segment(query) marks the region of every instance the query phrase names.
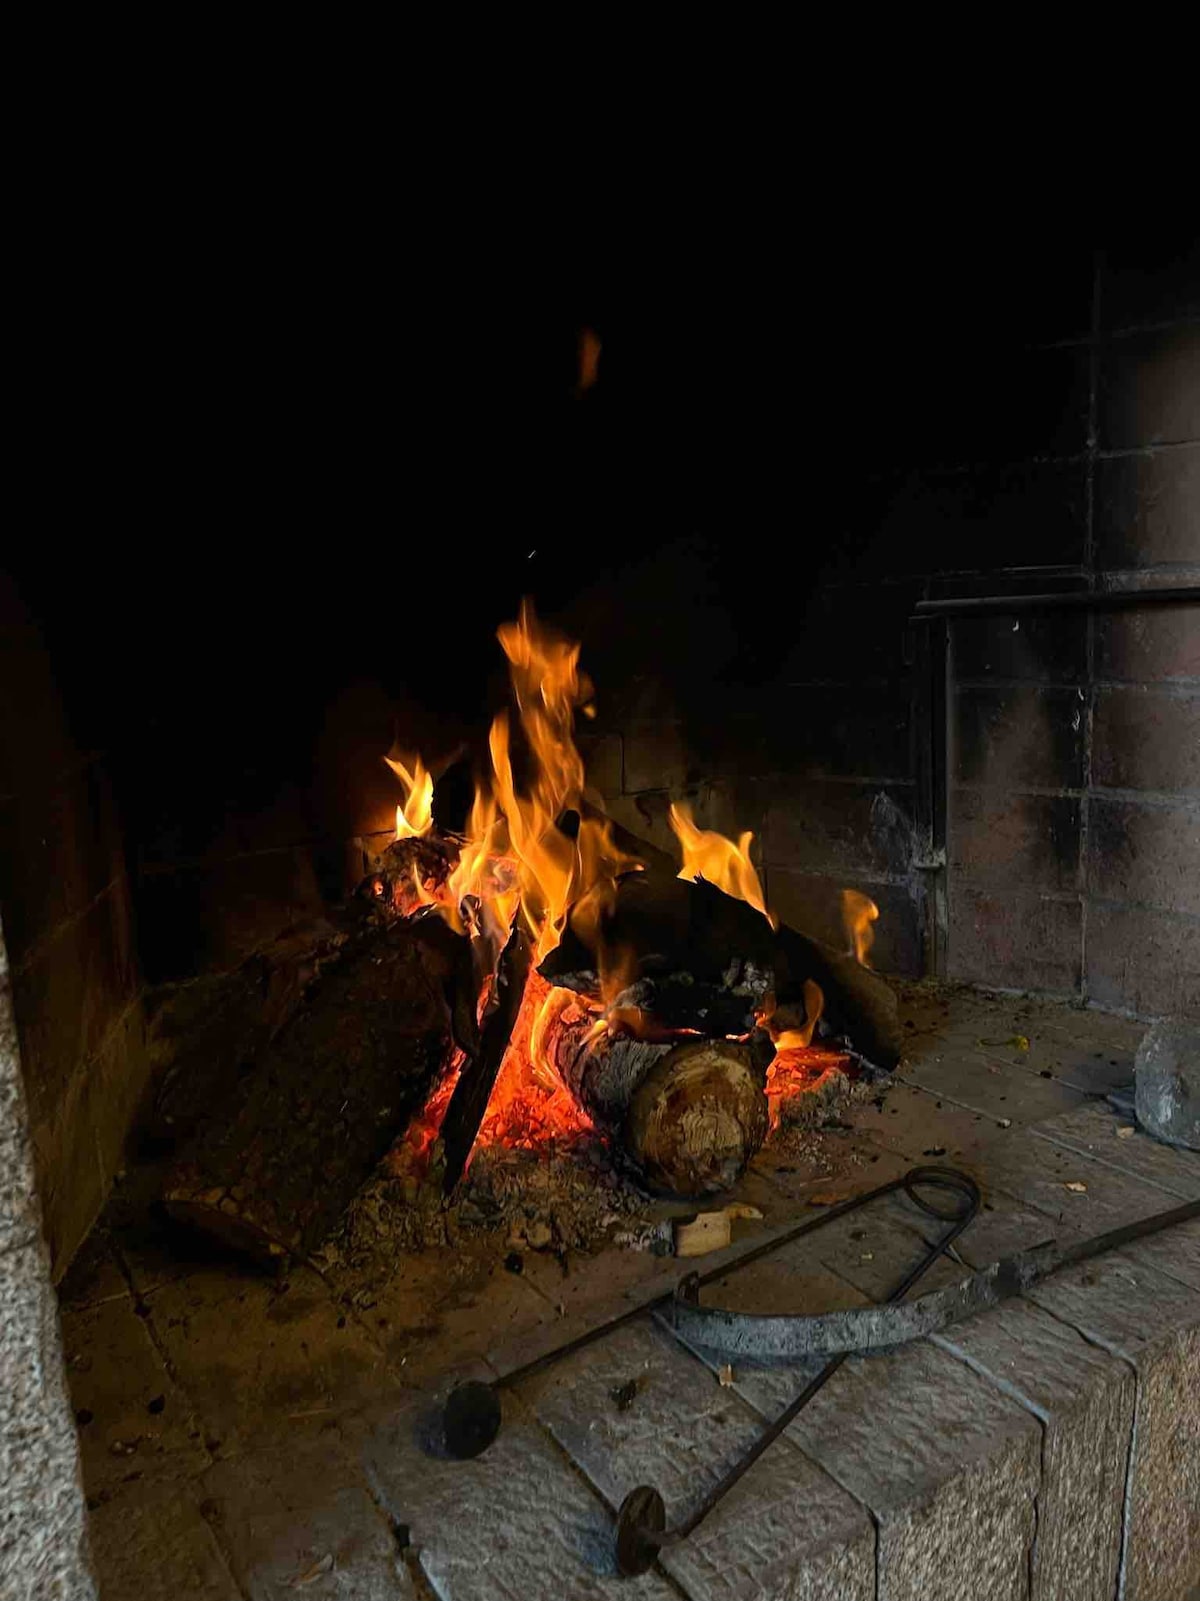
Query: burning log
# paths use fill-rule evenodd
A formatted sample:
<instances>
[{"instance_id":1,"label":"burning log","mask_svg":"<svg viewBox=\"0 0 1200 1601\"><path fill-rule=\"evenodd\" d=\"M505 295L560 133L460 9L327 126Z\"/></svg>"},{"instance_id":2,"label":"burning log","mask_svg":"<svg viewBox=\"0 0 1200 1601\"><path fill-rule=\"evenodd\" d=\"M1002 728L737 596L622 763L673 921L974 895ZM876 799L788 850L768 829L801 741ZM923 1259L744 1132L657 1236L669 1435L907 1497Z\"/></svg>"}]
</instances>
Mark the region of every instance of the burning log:
<instances>
[{"instance_id":1,"label":"burning log","mask_svg":"<svg viewBox=\"0 0 1200 1601\"><path fill-rule=\"evenodd\" d=\"M451 1193L462 1176L512 1035L530 969L531 949L526 932L518 922L511 933L497 967L493 1007L484 1024L478 1055L466 1064L455 1087L441 1130L446 1158L444 1193Z\"/></svg>"},{"instance_id":2,"label":"burning log","mask_svg":"<svg viewBox=\"0 0 1200 1601\"><path fill-rule=\"evenodd\" d=\"M420 922L370 930L353 941L321 978L304 1007L267 1047L229 1122L208 1124L172 1167L163 1196L170 1214L261 1260L276 1261L287 1255L306 1256L327 1236L348 1204L425 1099L455 1049L447 994L455 989L457 940L443 925Z\"/></svg>"},{"instance_id":3,"label":"burning log","mask_svg":"<svg viewBox=\"0 0 1200 1601\"><path fill-rule=\"evenodd\" d=\"M546 1059L574 1098L615 1141L653 1189L687 1197L711 1194L731 1187L764 1142L768 1120L763 1081L750 1044L723 1039L689 1038L681 1042L641 1039L597 1029L595 1014L576 1001L566 1000L545 1032Z\"/></svg>"},{"instance_id":4,"label":"burning log","mask_svg":"<svg viewBox=\"0 0 1200 1601\"><path fill-rule=\"evenodd\" d=\"M815 982L823 994L825 1031L849 1038L855 1049L881 1070L893 1069L903 1049L896 996L885 980L852 957L786 927L775 930L756 909L704 882L679 879L669 858L648 850L641 853L647 870L622 877L603 929L604 946L631 959L631 983L620 1003L634 1005L670 1027L692 1027L710 1035L750 1033L769 995L779 1009L805 1015L805 982ZM560 944L538 970L554 984L598 997L603 986L596 956L571 923Z\"/></svg>"}]
</instances>

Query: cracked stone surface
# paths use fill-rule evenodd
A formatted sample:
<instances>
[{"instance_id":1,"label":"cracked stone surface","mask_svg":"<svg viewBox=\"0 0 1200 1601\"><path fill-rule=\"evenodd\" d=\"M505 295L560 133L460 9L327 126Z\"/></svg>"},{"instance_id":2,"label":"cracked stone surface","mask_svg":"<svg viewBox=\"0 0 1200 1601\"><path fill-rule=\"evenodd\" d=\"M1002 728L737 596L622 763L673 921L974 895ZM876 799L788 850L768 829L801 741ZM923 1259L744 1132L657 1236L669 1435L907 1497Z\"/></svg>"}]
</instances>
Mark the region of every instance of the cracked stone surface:
<instances>
[{"instance_id":1,"label":"cracked stone surface","mask_svg":"<svg viewBox=\"0 0 1200 1601\"><path fill-rule=\"evenodd\" d=\"M103 1601L313 1595L430 1601L591 1601L591 1597L859 1601L875 1595L876 1530L881 1597L943 1601L1111 1599L1112 1510L1136 1391L1127 1601L1177 1601L1192 1482L1174 1452L1195 1450L1200 1223L1134 1246L1105 1265L1138 1278L1097 1299L1095 1283L1048 1282L1063 1304L1012 1302L927 1344L846 1363L811 1411L753 1468L720 1511L640 1581L619 1580L612 1566L613 1506L634 1482L658 1482L673 1512L689 1504L804 1382L805 1371L739 1369L730 1389L650 1317L505 1396L505 1431L482 1458L461 1464L427 1452L433 1401L408 1387L450 1366L477 1376L508 1366L674 1284L683 1263L612 1249L601 1259L525 1254L521 1278L449 1251L401 1262L384 1294L363 1298L304 1269L274 1282L187 1251L164 1233L117 1226L83 1250L63 1289L74 1405L91 1416L81 1429ZM814 1192L838 1199L928 1160L967 1166L983 1183L987 1206L958 1244L973 1266L1048 1238L1079 1238L1177 1204L1200 1158L1117 1133L1108 1109L1091 1103L1029 1126L1000 1127L1009 1094L1044 1071L1073 1088L1100 1088L1130 1066L1138 1028L1045 1004L1022 1019L1015 1001L958 996L928 1049L963 1054L988 1082L959 1089L989 1110L972 1112L910 1085L846 1108L830 1132L776 1151L755 1170L764 1230L806 1211ZM894 1196L713 1287L714 1298L751 1309L820 1311L882 1296L940 1228ZM76 1598L50 1572L37 1596ZM925 1287L963 1276L940 1263ZM612 1396L638 1379L624 1411ZM1014 1034L1029 1036L1029 1052L1007 1049ZM1061 1097L1036 1090L1043 1113Z\"/></svg>"},{"instance_id":2,"label":"cracked stone surface","mask_svg":"<svg viewBox=\"0 0 1200 1601\"><path fill-rule=\"evenodd\" d=\"M132 1597L145 1601L242 1601L213 1532L189 1492L177 1484L155 1484L135 1497L122 1498L93 1511L90 1519L93 1554L102 1601Z\"/></svg>"},{"instance_id":3,"label":"cracked stone surface","mask_svg":"<svg viewBox=\"0 0 1200 1601\"><path fill-rule=\"evenodd\" d=\"M1045 1427L1036 1535L1032 1565L1031 1601L1088 1601L1116 1594L1126 1466L1134 1412L1134 1376L1127 1364L1088 1343L1072 1329L1026 1301L1014 1301L961 1324L934 1341L989 1378L1042 1419Z\"/></svg>"},{"instance_id":4,"label":"cracked stone surface","mask_svg":"<svg viewBox=\"0 0 1200 1601\"><path fill-rule=\"evenodd\" d=\"M416 1595L400 1544L332 1426L282 1448L220 1463L204 1475L205 1509L215 1524L232 1569L252 1601L288 1601L298 1593L356 1601L399 1601Z\"/></svg>"},{"instance_id":5,"label":"cracked stone surface","mask_svg":"<svg viewBox=\"0 0 1200 1601\"><path fill-rule=\"evenodd\" d=\"M1142 1261L1135 1247L1061 1273L1033 1290L1031 1298L1102 1347L1132 1364L1137 1371L1137 1393L1126 1505L1123 1601L1174 1601L1200 1579L1200 1296Z\"/></svg>"},{"instance_id":6,"label":"cracked stone surface","mask_svg":"<svg viewBox=\"0 0 1200 1601\"><path fill-rule=\"evenodd\" d=\"M1041 1430L1036 1418L947 1353L923 1341L894 1352L848 1360L789 1428L789 1438L874 1512L878 1525L878 1595L881 1601L1009 1601L1027 1594L1028 1555L1034 1532L1034 1501L1039 1482ZM736 1387L766 1418L774 1418L818 1368L815 1362L747 1370L736 1373Z\"/></svg>"},{"instance_id":7,"label":"cracked stone surface","mask_svg":"<svg viewBox=\"0 0 1200 1601\"><path fill-rule=\"evenodd\" d=\"M1200 1197L1200 1155L1163 1144L1136 1127L1133 1134L1120 1135L1118 1130L1130 1127L1130 1119L1119 1115L1110 1106L1092 1104L1076 1112L1047 1121L1038 1127L1038 1136L1083 1152L1108 1165L1123 1170L1131 1176L1159 1186L1184 1200Z\"/></svg>"},{"instance_id":8,"label":"cracked stone surface","mask_svg":"<svg viewBox=\"0 0 1200 1601\"><path fill-rule=\"evenodd\" d=\"M434 1455L438 1433L436 1406L425 1396L378 1418L362 1442L363 1462L374 1491L393 1521L406 1526L420 1566L439 1596L458 1601L527 1601L545 1596L560 1601L595 1601L626 1596L641 1601L678 1601L677 1592L654 1570L636 1580L622 1579L616 1571L613 1553L613 1514L513 1397L505 1396L505 1422L496 1441L479 1457L463 1463Z\"/></svg>"},{"instance_id":9,"label":"cracked stone surface","mask_svg":"<svg viewBox=\"0 0 1200 1601\"><path fill-rule=\"evenodd\" d=\"M641 1483L656 1487L665 1499L669 1524L683 1520L724 1472L737 1462L762 1431L763 1420L659 1325L638 1322L523 1386L536 1413L611 1505L618 1505L628 1491ZM874 1531L866 1511L786 1439L781 1438L687 1540L663 1553L663 1567L698 1601L780 1594L812 1601L869 1601L874 1595Z\"/></svg>"}]
</instances>

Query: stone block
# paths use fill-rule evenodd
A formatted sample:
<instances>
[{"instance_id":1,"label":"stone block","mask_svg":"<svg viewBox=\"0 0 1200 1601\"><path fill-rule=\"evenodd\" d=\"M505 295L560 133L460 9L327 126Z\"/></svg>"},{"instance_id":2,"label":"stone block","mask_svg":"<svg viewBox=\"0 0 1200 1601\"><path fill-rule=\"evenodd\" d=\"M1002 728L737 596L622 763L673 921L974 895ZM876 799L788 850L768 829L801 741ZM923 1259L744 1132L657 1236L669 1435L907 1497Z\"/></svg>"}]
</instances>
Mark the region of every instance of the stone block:
<instances>
[{"instance_id":1,"label":"stone block","mask_svg":"<svg viewBox=\"0 0 1200 1601\"><path fill-rule=\"evenodd\" d=\"M1104 450L1200 440L1200 325L1192 323L1141 332L1104 341L1100 351L1097 430L1099 443Z\"/></svg>"},{"instance_id":2,"label":"stone block","mask_svg":"<svg viewBox=\"0 0 1200 1601\"><path fill-rule=\"evenodd\" d=\"M1076 797L1010 794L1003 791L962 789L952 791L949 833L950 870L956 881L983 890L1007 892L1017 885L1027 889L1063 894L1078 890L1081 834L1079 801Z\"/></svg>"},{"instance_id":3,"label":"stone block","mask_svg":"<svg viewBox=\"0 0 1200 1601\"><path fill-rule=\"evenodd\" d=\"M1043 1421L1042 1481L1038 1496L1037 1538L1032 1552L1030 1601L1086 1601L1115 1594L1120 1550L1125 1474L1134 1411L1134 1378L1126 1364L1090 1345L1074 1331L1025 1301L1013 1301L955 1326L933 1342L955 1355Z\"/></svg>"},{"instance_id":4,"label":"stone block","mask_svg":"<svg viewBox=\"0 0 1200 1601\"><path fill-rule=\"evenodd\" d=\"M1200 1026L1176 1020L1160 1020L1149 1029L1138 1050L1135 1067L1136 1108L1139 1124L1157 1138L1194 1151L1200 1150ZM1200 1193L1200 1163L1197 1167L1197 1192Z\"/></svg>"},{"instance_id":5,"label":"stone block","mask_svg":"<svg viewBox=\"0 0 1200 1601\"><path fill-rule=\"evenodd\" d=\"M787 1436L871 1511L877 1527L877 1595L881 1601L987 1601L1025 1597L1040 1475L1040 1425L1029 1413L943 1351L922 1340L892 1353L848 1359L788 1430ZM775 1417L815 1371L815 1363L735 1371L735 1387L765 1418Z\"/></svg>"},{"instance_id":6,"label":"stone block","mask_svg":"<svg viewBox=\"0 0 1200 1601\"><path fill-rule=\"evenodd\" d=\"M201 1442L201 1430L189 1402L168 1371L131 1296L125 1294L81 1308L64 1305L62 1315L63 1357L79 1438L85 1486L90 1497L118 1488L133 1475L140 1477L165 1472L199 1471L209 1461Z\"/></svg>"},{"instance_id":7,"label":"stone block","mask_svg":"<svg viewBox=\"0 0 1200 1601\"><path fill-rule=\"evenodd\" d=\"M702 777L688 748L684 726L677 722L638 723L628 724L623 733L623 781L625 794L635 794L645 791L665 790L678 793Z\"/></svg>"},{"instance_id":8,"label":"stone block","mask_svg":"<svg viewBox=\"0 0 1200 1601\"><path fill-rule=\"evenodd\" d=\"M1176 793L1200 793L1200 695L1178 692L1166 687L1106 687L1096 691L1093 724L1093 782L1098 788L1143 789Z\"/></svg>"},{"instance_id":9,"label":"stone block","mask_svg":"<svg viewBox=\"0 0 1200 1601\"><path fill-rule=\"evenodd\" d=\"M1200 679L1200 624L1195 606L1152 606L1147 608L1096 613L1094 628L1095 668L1097 678L1139 683Z\"/></svg>"},{"instance_id":10,"label":"stone block","mask_svg":"<svg viewBox=\"0 0 1200 1601\"><path fill-rule=\"evenodd\" d=\"M1096 463L1096 563L1103 569L1127 569L1169 563L1200 563L1200 445L1174 449L1099 458Z\"/></svg>"},{"instance_id":11,"label":"stone block","mask_svg":"<svg viewBox=\"0 0 1200 1601\"><path fill-rule=\"evenodd\" d=\"M537 1597L584 1601L631 1596L650 1601L676 1601L677 1591L655 1570L634 1581L619 1577L613 1555L614 1515L514 1397L505 1395L503 1427L493 1444L480 1456L464 1463L438 1455L440 1394L404 1400L374 1416L361 1441L361 1458L370 1484L394 1524L405 1525L419 1566L436 1593L450 1601L520 1601Z\"/></svg>"},{"instance_id":12,"label":"stone block","mask_svg":"<svg viewBox=\"0 0 1200 1601\"><path fill-rule=\"evenodd\" d=\"M1078 994L1081 980L1082 946L1082 909L1079 901L1032 894L990 892L960 881L950 885L949 969L952 976L969 982L1013 988L1031 988L1059 994Z\"/></svg>"},{"instance_id":13,"label":"stone block","mask_svg":"<svg viewBox=\"0 0 1200 1601\"><path fill-rule=\"evenodd\" d=\"M1039 1135L1038 1128L1011 1131L1020 1137L995 1146L989 1153L983 1175L990 1189L1000 1191L1044 1214L1052 1223L1043 1236L1057 1237L1062 1227L1090 1238L1179 1205L1179 1195L1164 1190L1159 1184L1136 1179L1120 1169Z\"/></svg>"},{"instance_id":14,"label":"stone block","mask_svg":"<svg viewBox=\"0 0 1200 1601\"><path fill-rule=\"evenodd\" d=\"M917 848L914 819L915 797L911 785L878 785L791 778L769 786L763 830L763 860L769 870L780 868L795 872L841 877L843 882L851 882L857 873L873 877L907 874Z\"/></svg>"},{"instance_id":15,"label":"stone block","mask_svg":"<svg viewBox=\"0 0 1200 1601\"><path fill-rule=\"evenodd\" d=\"M12 1248L0 1255L0 1595L30 1601L52 1593L81 1598L93 1596L87 1564L85 1522L76 1440L63 1384L55 1299L49 1281L44 1252L40 1244Z\"/></svg>"},{"instance_id":16,"label":"stone block","mask_svg":"<svg viewBox=\"0 0 1200 1601\"><path fill-rule=\"evenodd\" d=\"M1073 686L1085 681L1087 674L1087 620L1084 613L1067 611L1055 613L1027 613L1014 616L997 615L955 620L953 642L954 672L957 683L978 683L989 679L1026 681L1044 685Z\"/></svg>"},{"instance_id":17,"label":"stone block","mask_svg":"<svg viewBox=\"0 0 1200 1601\"><path fill-rule=\"evenodd\" d=\"M372 1499L363 1476L332 1425L312 1437L295 1440L277 1449L220 1463L203 1477L204 1507L218 1529L234 1574L252 1601L290 1601L297 1593L346 1597L346 1601L407 1601L416 1595L402 1552L402 1534L394 1533Z\"/></svg>"},{"instance_id":18,"label":"stone block","mask_svg":"<svg viewBox=\"0 0 1200 1601\"><path fill-rule=\"evenodd\" d=\"M1106 1104L1091 1104L1080 1109L1045 1121L1035 1131L1039 1137L1086 1154L1107 1166L1119 1169L1135 1179L1161 1188L1167 1195L1163 1208L1173 1204L1169 1197L1187 1200L1200 1198L1200 1162L1186 1152L1170 1149L1137 1129L1132 1135L1119 1133L1129 1127L1129 1119L1118 1114Z\"/></svg>"},{"instance_id":19,"label":"stone block","mask_svg":"<svg viewBox=\"0 0 1200 1601\"><path fill-rule=\"evenodd\" d=\"M168 1279L145 1294L153 1329L177 1379L203 1420L210 1450L243 1448L298 1420L318 1420L369 1398L387 1378L383 1353L364 1332L352 1310L338 1305L314 1272L300 1266L279 1282L194 1267L184 1276Z\"/></svg>"},{"instance_id":20,"label":"stone block","mask_svg":"<svg viewBox=\"0 0 1200 1601\"><path fill-rule=\"evenodd\" d=\"M1044 1079L1029 1070L992 1059L982 1052L955 1051L925 1056L921 1061L903 1068L903 1081L917 1085L936 1096L996 1120L1009 1119L1016 1124L1033 1124L1084 1104L1083 1093L1054 1079Z\"/></svg>"},{"instance_id":21,"label":"stone block","mask_svg":"<svg viewBox=\"0 0 1200 1601\"><path fill-rule=\"evenodd\" d=\"M1114 799L1097 794L1090 801L1086 869L1088 893L1103 900L1134 902L1200 918L1200 802L1146 803Z\"/></svg>"},{"instance_id":22,"label":"stone block","mask_svg":"<svg viewBox=\"0 0 1200 1601\"><path fill-rule=\"evenodd\" d=\"M881 914L874 924L875 938L869 953L870 964L882 972L914 976L921 972L921 908L916 896L922 892L909 885L880 882L856 873L835 876L800 873L768 866L765 886L769 906L784 923L840 950L850 949L842 912L844 889L852 888L874 900Z\"/></svg>"},{"instance_id":23,"label":"stone block","mask_svg":"<svg viewBox=\"0 0 1200 1601\"><path fill-rule=\"evenodd\" d=\"M959 783L1016 789L1030 787L1054 789L1079 787L1083 776L1084 706L1080 691L1073 688L1039 688L1021 686L1000 688L959 688L954 697L955 778Z\"/></svg>"},{"instance_id":24,"label":"stone block","mask_svg":"<svg viewBox=\"0 0 1200 1601\"><path fill-rule=\"evenodd\" d=\"M2 933L0 933L0 1253L33 1242L38 1237L39 1219L33 1159L25 1121L24 1093L16 1034L10 1003Z\"/></svg>"},{"instance_id":25,"label":"stone block","mask_svg":"<svg viewBox=\"0 0 1200 1601\"><path fill-rule=\"evenodd\" d=\"M1089 996L1101 1005L1123 1006L1143 1016L1170 1014L1200 1021L1200 921L1166 911L1106 902L1093 902L1088 909L1087 978Z\"/></svg>"},{"instance_id":26,"label":"stone block","mask_svg":"<svg viewBox=\"0 0 1200 1601\"><path fill-rule=\"evenodd\" d=\"M630 1326L523 1387L537 1415L610 1504L617 1505L635 1485L650 1484L664 1496L669 1524L681 1520L759 1436L763 1421L664 1329L649 1323ZM873 1598L874 1534L864 1510L788 1442L782 1439L687 1540L663 1553L663 1566L692 1598L749 1597L770 1593L835 1598ZM806 1509L803 1522L795 1518L798 1505Z\"/></svg>"},{"instance_id":27,"label":"stone block","mask_svg":"<svg viewBox=\"0 0 1200 1601\"><path fill-rule=\"evenodd\" d=\"M109 1028L138 992L138 982L128 899L122 885L112 886L81 916L60 927L13 976L13 1004L19 1028L31 1124L37 1126L52 1117L64 1093L102 1041Z\"/></svg>"},{"instance_id":28,"label":"stone block","mask_svg":"<svg viewBox=\"0 0 1200 1601\"><path fill-rule=\"evenodd\" d=\"M1122 1594L1124 1601L1182 1601L1200 1577L1200 1296L1137 1259L1137 1247L1072 1268L1033 1288L1030 1299L1079 1331L1090 1341L1132 1364L1137 1374L1136 1410L1126 1492Z\"/></svg>"},{"instance_id":29,"label":"stone block","mask_svg":"<svg viewBox=\"0 0 1200 1601\"><path fill-rule=\"evenodd\" d=\"M175 1484L139 1488L139 1493L96 1508L90 1518L92 1552L102 1601L211 1601L242 1601L213 1532L199 1510L195 1495Z\"/></svg>"}]
</instances>

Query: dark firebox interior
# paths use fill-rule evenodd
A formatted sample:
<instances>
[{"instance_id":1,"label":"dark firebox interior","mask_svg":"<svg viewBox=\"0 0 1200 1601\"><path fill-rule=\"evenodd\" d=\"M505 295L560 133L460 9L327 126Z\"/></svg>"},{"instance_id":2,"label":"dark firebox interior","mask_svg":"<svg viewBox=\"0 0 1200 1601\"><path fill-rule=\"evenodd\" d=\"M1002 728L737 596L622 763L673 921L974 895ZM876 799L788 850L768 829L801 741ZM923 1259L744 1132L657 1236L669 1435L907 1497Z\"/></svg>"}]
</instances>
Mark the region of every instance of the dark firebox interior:
<instances>
[{"instance_id":1,"label":"dark firebox interior","mask_svg":"<svg viewBox=\"0 0 1200 1601\"><path fill-rule=\"evenodd\" d=\"M880 906L874 961L882 970L1047 992L1141 1015L1200 1012L1200 626L1195 605L1037 609L914 621L921 600L1178 589L1200 583L1200 261L1193 244L1137 245L1038 235L1006 250L980 239L848 247L822 263L712 263L654 284L625 267L547 305L535 282L484 294L463 271L387 312L320 316L316 286L274 276L162 308L164 337L123 355L96 349L93 401L105 424L75 483L78 546L67 563L53 542L13 545L4 595L0 893L47 1226L60 1273L96 1217L154 1085L144 1021L159 987L240 963L264 940L348 894L400 798L381 757L394 743L436 759L478 750L506 685L494 631L524 596L582 644L598 715L580 731L592 781L623 825L667 847L666 803L688 796L700 821L729 833L751 828L769 900L787 922L837 942L840 889L859 888Z\"/></svg>"}]
</instances>

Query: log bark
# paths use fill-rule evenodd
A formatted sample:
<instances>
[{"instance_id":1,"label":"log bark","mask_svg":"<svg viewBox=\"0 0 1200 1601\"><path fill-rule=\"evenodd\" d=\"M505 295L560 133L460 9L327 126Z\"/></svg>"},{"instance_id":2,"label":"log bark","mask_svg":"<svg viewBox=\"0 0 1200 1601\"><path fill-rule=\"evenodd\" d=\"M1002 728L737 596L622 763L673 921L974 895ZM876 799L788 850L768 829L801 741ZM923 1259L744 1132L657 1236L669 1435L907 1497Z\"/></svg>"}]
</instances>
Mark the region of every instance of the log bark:
<instances>
[{"instance_id":1,"label":"log bark","mask_svg":"<svg viewBox=\"0 0 1200 1601\"><path fill-rule=\"evenodd\" d=\"M731 1188L766 1138L768 1117L762 1077L749 1044L721 1039L690 1039L682 1043L642 1040L623 1035L595 1034L593 1013L570 1003L560 1013L548 1035L547 1051L564 1085L602 1128L606 1129L651 1189L683 1197L700 1197Z\"/></svg>"},{"instance_id":2,"label":"log bark","mask_svg":"<svg viewBox=\"0 0 1200 1601\"><path fill-rule=\"evenodd\" d=\"M328 1235L355 1194L422 1104L454 1048L446 989L453 983L452 958L443 941L430 941L420 923L369 930L355 940L321 977L303 1008L267 1047L228 1122L208 1124L172 1167L163 1194L168 1213L249 1255L268 1262L309 1254Z\"/></svg>"}]
</instances>

